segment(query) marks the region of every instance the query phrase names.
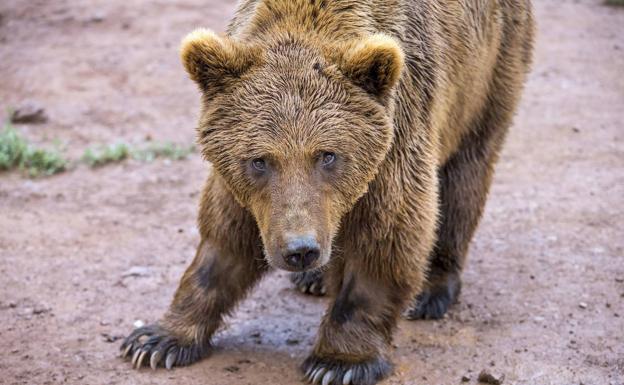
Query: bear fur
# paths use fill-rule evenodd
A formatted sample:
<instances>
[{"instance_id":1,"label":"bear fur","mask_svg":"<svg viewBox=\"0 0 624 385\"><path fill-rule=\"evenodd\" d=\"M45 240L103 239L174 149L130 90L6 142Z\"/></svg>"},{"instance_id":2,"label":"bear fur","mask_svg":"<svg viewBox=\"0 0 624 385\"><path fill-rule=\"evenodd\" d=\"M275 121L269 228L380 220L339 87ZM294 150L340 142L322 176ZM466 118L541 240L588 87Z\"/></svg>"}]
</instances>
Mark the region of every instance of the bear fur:
<instances>
[{"instance_id":1,"label":"bear fur","mask_svg":"<svg viewBox=\"0 0 624 385\"><path fill-rule=\"evenodd\" d=\"M320 254L307 272L299 272L294 279L306 291L329 294L332 300L321 324L314 349L301 367L307 381L329 384L373 384L391 374L390 347L397 320L406 308L408 318L441 318L460 292L460 276L470 241L481 216L496 163L530 65L534 30L530 0L469 0L447 1L389 0L243 0L224 36L199 28L182 41L181 56L184 67L202 94L198 141L204 157L214 165L204 188L198 217L201 240L196 256L183 276L168 311L159 323L134 330L121 347L136 368L149 362L152 368L189 365L210 353L210 338L226 316L271 266L295 271L279 254L289 234L308 234L318 242Z\"/></svg>"}]
</instances>

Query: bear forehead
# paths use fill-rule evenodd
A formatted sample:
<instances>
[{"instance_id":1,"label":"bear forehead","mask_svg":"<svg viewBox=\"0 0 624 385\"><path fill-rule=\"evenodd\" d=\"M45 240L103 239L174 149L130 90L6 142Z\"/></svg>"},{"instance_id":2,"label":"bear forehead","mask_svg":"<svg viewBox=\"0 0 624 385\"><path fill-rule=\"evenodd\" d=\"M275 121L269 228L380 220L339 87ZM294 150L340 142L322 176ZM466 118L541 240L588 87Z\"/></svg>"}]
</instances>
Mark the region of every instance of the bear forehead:
<instances>
[{"instance_id":1,"label":"bear forehead","mask_svg":"<svg viewBox=\"0 0 624 385\"><path fill-rule=\"evenodd\" d=\"M243 157L274 155L279 158L300 155L311 155L319 151L343 152L345 145L355 151L365 148L369 151L383 146L381 137L386 135L380 127L381 120L369 120L363 117L367 114L343 102L317 96L303 97L299 93L281 89L270 91L265 89L260 93L251 93L252 97L242 97L238 103L225 105L222 110L229 118L215 116L211 123L213 129L210 142L212 146L226 152L237 153Z\"/></svg>"},{"instance_id":2,"label":"bear forehead","mask_svg":"<svg viewBox=\"0 0 624 385\"><path fill-rule=\"evenodd\" d=\"M333 82L322 75L299 70L275 72L266 67L248 75L224 102L222 112L230 117L227 122L234 122L234 128L241 130L252 130L259 134L266 133L270 136L282 138L295 136L299 134L313 135L341 129L348 121L352 121L358 110L349 101L349 97L346 91L339 83Z\"/></svg>"}]
</instances>

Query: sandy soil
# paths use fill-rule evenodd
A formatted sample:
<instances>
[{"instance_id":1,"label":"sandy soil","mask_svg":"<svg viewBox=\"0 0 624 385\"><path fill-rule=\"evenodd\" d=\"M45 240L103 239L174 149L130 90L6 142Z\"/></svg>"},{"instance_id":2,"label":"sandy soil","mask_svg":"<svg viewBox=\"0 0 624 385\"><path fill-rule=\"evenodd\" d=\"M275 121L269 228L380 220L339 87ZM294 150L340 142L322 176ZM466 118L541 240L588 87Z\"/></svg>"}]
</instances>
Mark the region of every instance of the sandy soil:
<instances>
[{"instance_id":1,"label":"sandy soil","mask_svg":"<svg viewBox=\"0 0 624 385\"><path fill-rule=\"evenodd\" d=\"M459 384L463 375L473 384L481 368L506 375L505 384L624 384L624 10L603 6L599 0L534 1L539 28L534 70L498 170L486 213L471 250L461 302L441 321L402 322L395 343L396 372L385 384ZM181 274L192 258L198 239L195 220L198 192L210 168L196 153L187 161L142 163L131 161L95 170L82 167L51 178L30 180L17 173L0 173L0 384L185 384L298 384L297 366L312 343L326 300L304 297L292 289L284 272L272 273L239 309L216 339L217 350L212 357L190 367L169 371L133 370L117 356L120 338L130 331L135 320L154 321L165 311ZM35 143L49 143L57 137L71 156L79 156L86 146L120 140L139 142L147 138L192 143L199 95L178 64L177 43L183 35L198 25L222 30L233 10L234 2L138 0L50 1L0 1L0 108L19 106L25 100L37 100L51 117L46 124L18 126Z\"/></svg>"}]
</instances>

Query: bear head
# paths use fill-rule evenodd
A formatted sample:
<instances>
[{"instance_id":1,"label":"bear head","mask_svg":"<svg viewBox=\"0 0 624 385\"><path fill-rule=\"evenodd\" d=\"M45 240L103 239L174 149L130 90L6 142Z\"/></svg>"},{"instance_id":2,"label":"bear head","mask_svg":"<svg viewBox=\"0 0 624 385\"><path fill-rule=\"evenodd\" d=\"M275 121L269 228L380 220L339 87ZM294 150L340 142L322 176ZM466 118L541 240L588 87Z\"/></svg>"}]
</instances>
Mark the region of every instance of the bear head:
<instances>
[{"instance_id":1,"label":"bear head","mask_svg":"<svg viewBox=\"0 0 624 385\"><path fill-rule=\"evenodd\" d=\"M287 34L267 41L243 42L199 28L182 41L181 56L185 69L202 93L201 111L198 129L198 140L203 156L213 164L214 170L223 180L238 202L253 214L263 241L265 258L273 266L292 271L301 271L321 267L329 261L334 237L338 233L342 219L362 196L377 173L392 144L394 92L404 65L403 51L396 40L384 34L373 34L341 42L321 44L311 39L299 39Z\"/></svg>"}]
</instances>

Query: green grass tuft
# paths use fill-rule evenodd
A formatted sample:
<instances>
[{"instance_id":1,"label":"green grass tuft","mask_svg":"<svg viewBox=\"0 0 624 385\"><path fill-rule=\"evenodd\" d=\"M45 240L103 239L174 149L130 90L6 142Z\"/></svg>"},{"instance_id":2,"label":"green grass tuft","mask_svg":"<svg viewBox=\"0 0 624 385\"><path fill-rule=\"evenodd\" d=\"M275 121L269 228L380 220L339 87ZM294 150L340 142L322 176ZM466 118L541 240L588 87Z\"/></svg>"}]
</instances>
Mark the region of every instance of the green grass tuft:
<instances>
[{"instance_id":1,"label":"green grass tuft","mask_svg":"<svg viewBox=\"0 0 624 385\"><path fill-rule=\"evenodd\" d=\"M148 162L158 158L165 158L173 160L179 160L187 158L194 150L194 145L184 146L169 142L161 143L152 142L147 144L144 148L134 151L133 156L135 159Z\"/></svg>"},{"instance_id":2,"label":"green grass tuft","mask_svg":"<svg viewBox=\"0 0 624 385\"><path fill-rule=\"evenodd\" d=\"M7 123L4 128L0 133L0 170L9 170L14 168L18 168L27 172L31 177L35 177L45 175L52 175L64 171L68 163L58 150L51 150L33 147L14 129Z\"/></svg>"},{"instance_id":3,"label":"green grass tuft","mask_svg":"<svg viewBox=\"0 0 624 385\"><path fill-rule=\"evenodd\" d=\"M173 160L179 160L187 158L194 150L194 146L184 146L169 142L161 143L155 142L151 142L141 147L132 147L126 144L121 143L95 148L90 148L86 150L82 158L83 161L92 167L96 167L115 162L119 162L130 157L137 160L145 162L150 162L158 158L165 158Z\"/></svg>"},{"instance_id":4,"label":"green grass tuft","mask_svg":"<svg viewBox=\"0 0 624 385\"><path fill-rule=\"evenodd\" d=\"M96 148L88 148L82 157L83 161L92 167L98 167L110 163L122 161L130 156L130 149L128 145L124 143L118 143Z\"/></svg>"},{"instance_id":5,"label":"green grass tuft","mask_svg":"<svg viewBox=\"0 0 624 385\"><path fill-rule=\"evenodd\" d=\"M27 152L28 146L26 140L21 137L16 130L13 129L10 125L6 124L4 128L0 133L0 170L8 170L20 165Z\"/></svg>"},{"instance_id":6,"label":"green grass tuft","mask_svg":"<svg viewBox=\"0 0 624 385\"><path fill-rule=\"evenodd\" d=\"M38 149L29 148L26 156L21 166L32 177L52 175L66 170L68 162L58 151L54 150Z\"/></svg>"}]
</instances>

